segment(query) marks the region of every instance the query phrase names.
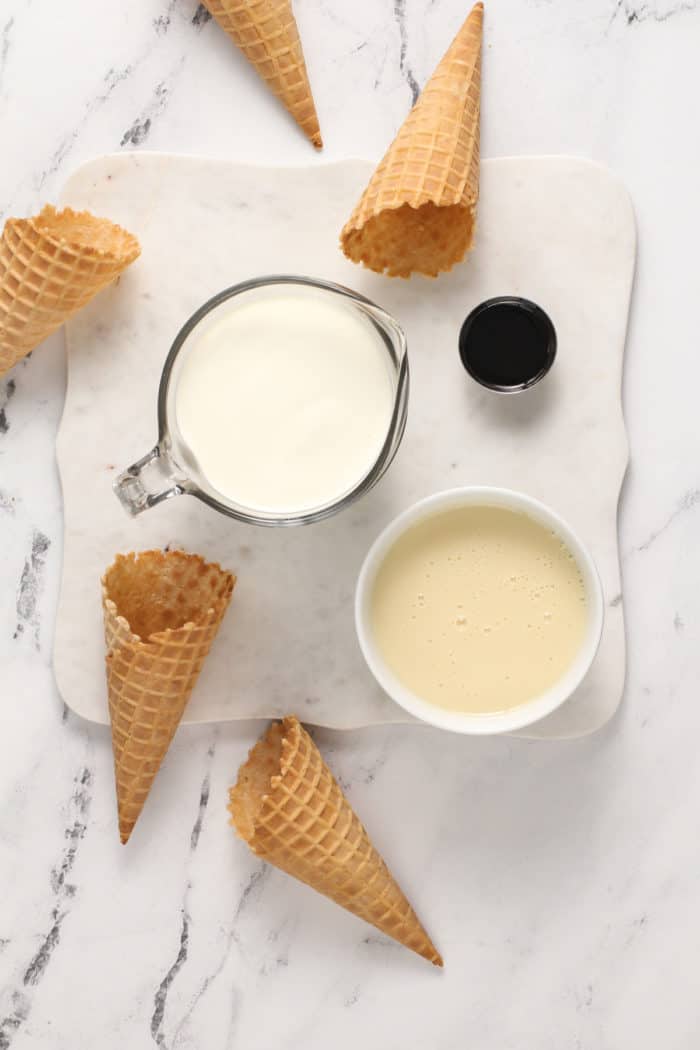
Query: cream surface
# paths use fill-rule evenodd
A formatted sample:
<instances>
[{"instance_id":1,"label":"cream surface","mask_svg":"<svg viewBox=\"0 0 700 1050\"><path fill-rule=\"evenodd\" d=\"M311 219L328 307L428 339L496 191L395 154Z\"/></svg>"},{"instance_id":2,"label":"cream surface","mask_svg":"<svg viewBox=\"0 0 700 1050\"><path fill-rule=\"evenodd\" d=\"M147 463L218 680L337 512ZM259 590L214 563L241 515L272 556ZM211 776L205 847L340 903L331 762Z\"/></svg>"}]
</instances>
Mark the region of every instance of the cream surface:
<instances>
[{"instance_id":1,"label":"cream surface","mask_svg":"<svg viewBox=\"0 0 700 1050\"><path fill-rule=\"evenodd\" d=\"M372 594L372 625L379 651L398 679L417 696L440 707L472 713L491 713L506 710L536 697L554 684L571 665L584 639L588 616L586 595L578 564L558 536L526 515L498 507L464 507L437 514L414 526L393 545L379 570Z\"/></svg>"},{"instance_id":2,"label":"cream surface","mask_svg":"<svg viewBox=\"0 0 700 1050\"><path fill-rule=\"evenodd\" d=\"M348 304L310 287L289 291L283 288L276 294L232 304L201 336L189 352L178 380L175 405L179 431L212 488L235 502L258 511L298 513L327 504L352 489L373 467L388 433L393 406L393 391L386 348L372 324Z\"/></svg>"}]
</instances>

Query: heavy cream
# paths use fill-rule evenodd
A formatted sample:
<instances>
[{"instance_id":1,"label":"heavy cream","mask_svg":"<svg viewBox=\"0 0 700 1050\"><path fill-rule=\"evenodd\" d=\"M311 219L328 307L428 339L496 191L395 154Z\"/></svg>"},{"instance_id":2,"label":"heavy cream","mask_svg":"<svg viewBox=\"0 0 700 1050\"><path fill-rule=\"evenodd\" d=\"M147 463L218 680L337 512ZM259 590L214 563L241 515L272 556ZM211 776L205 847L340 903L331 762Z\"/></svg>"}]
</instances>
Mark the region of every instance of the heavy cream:
<instances>
[{"instance_id":1,"label":"heavy cream","mask_svg":"<svg viewBox=\"0 0 700 1050\"><path fill-rule=\"evenodd\" d=\"M378 572L372 592L370 613L373 635L382 658L402 684L419 697L442 708L475 714L505 711L537 697L556 683L570 667L584 642L589 614L583 578L573 555L557 535L525 514L498 507L459 507L431 516L409 529L389 551Z\"/></svg>"},{"instance_id":2,"label":"heavy cream","mask_svg":"<svg viewBox=\"0 0 700 1050\"><path fill-rule=\"evenodd\" d=\"M331 297L311 288L280 290L257 299L231 299L188 351L178 378L175 399L177 426L182 438L211 487L240 506L263 512L299 514L335 501L354 488L375 464L389 432L394 402L391 365L383 339L371 322L339 297Z\"/></svg>"}]
</instances>

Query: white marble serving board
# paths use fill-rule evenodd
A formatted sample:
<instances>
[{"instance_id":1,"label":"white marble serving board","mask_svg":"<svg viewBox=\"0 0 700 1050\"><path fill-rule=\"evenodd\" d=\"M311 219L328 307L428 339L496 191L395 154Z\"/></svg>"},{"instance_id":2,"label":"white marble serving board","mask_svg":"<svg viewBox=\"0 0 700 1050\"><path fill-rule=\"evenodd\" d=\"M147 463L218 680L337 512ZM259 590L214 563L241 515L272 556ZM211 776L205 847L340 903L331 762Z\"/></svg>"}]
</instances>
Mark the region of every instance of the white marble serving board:
<instances>
[{"instance_id":1,"label":"white marble serving board","mask_svg":"<svg viewBox=\"0 0 700 1050\"><path fill-rule=\"evenodd\" d=\"M144 254L124 276L68 325L69 373L66 403L57 444L65 507L65 554L53 660L58 686L67 706L85 718L107 723L99 579L116 552L178 544L232 568L239 578L232 605L187 709L186 722L263 718L294 712L308 722L339 729L411 720L379 690L362 662L353 627L352 595L361 560L374 537L395 514L420 497L454 485L490 483L518 488L547 502L572 522L595 555L605 589L606 619L601 648L588 678L567 705L523 734L532 737L570 737L592 732L609 720L621 700L625 675L625 642L617 541L617 506L628 453L620 397L626 325L635 260L635 224L629 197L620 182L602 167L569 158L517 158L484 161L476 248L464 264L435 281L417 277L407 282L378 276L346 262L337 246L338 233L373 166L359 161L283 169L156 154L130 154L97 159L81 168L66 185L63 202L109 216L135 231ZM115 475L150 449L156 438L156 396L162 363L180 326L207 297L245 278L276 271L321 276L353 287L394 313L407 332L411 373L408 429L396 461L375 490L346 512L317 526L288 530L246 528L187 496L167 502L132 520L126 516L111 489ZM559 350L555 367L544 382L526 394L505 398L481 389L463 371L456 348L461 321L484 298L511 293L529 297L547 309L557 329Z\"/></svg>"}]
</instances>

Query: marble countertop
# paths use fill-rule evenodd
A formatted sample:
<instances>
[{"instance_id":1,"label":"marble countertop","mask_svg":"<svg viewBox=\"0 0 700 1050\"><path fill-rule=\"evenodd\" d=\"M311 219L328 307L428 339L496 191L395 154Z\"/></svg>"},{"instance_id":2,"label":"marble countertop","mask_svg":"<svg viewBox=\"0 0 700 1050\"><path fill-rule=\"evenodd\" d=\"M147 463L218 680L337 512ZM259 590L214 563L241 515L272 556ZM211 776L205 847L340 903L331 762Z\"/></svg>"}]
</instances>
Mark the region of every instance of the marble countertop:
<instances>
[{"instance_id":1,"label":"marble countertop","mask_svg":"<svg viewBox=\"0 0 700 1050\"><path fill-rule=\"evenodd\" d=\"M55 692L50 659L62 546L61 499L54 462L54 440L66 383L62 336L53 337L0 383L0 1050L156 1047L162 1050L310 1050L364 1046L371 1050L564 1050L687 1050L697 1044L700 901L696 800L700 804L697 698L700 572L696 325L699 145L697 130L699 3L684 0L489 0L485 18L483 155L570 153L607 163L625 179L637 208L640 251L623 393L632 456L620 518L629 656L626 696L618 716L596 736L564 743L463 739L410 727L317 734L318 743L446 958L440 974L305 888L255 861L226 829L226 789L260 726L230 725L181 730L127 850L117 841L110 733L66 713ZM213 22L190 0L123 0L120 4L0 0L0 218L30 212L57 195L68 174L90 156L115 150L162 149L263 162L318 163L310 147ZM379 156L466 12L465 0L297 0L296 7L325 140L324 157ZM581 477L581 500L597 479Z\"/></svg>"}]
</instances>

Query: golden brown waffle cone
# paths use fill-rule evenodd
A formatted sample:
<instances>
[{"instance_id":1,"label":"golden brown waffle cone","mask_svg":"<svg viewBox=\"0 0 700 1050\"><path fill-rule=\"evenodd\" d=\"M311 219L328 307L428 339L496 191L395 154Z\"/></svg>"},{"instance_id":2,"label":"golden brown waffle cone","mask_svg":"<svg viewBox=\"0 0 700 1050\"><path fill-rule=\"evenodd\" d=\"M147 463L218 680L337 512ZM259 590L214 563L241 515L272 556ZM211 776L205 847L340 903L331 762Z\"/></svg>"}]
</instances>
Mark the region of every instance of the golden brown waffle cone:
<instances>
[{"instance_id":1,"label":"golden brown waffle cone","mask_svg":"<svg viewBox=\"0 0 700 1050\"><path fill-rule=\"evenodd\" d=\"M0 375L11 367L120 274L141 253L137 239L119 226L85 212L77 213L68 208L59 212L47 205L37 216L27 219L10 218L6 223L0 241Z\"/></svg>"},{"instance_id":2,"label":"golden brown waffle cone","mask_svg":"<svg viewBox=\"0 0 700 1050\"><path fill-rule=\"evenodd\" d=\"M216 20L242 51L274 93L282 102L316 148L323 147L316 110L309 82L300 39L290 0L204 0L205 5Z\"/></svg>"},{"instance_id":3,"label":"golden brown waffle cone","mask_svg":"<svg viewBox=\"0 0 700 1050\"><path fill-rule=\"evenodd\" d=\"M477 2L375 172L341 235L342 250L352 261L361 262L376 272L405 277L416 271L431 277L450 269L462 259L473 243L479 184L479 120L483 5Z\"/></svg>"},{"instance_id":4,"label":"golden brown waffle cone","mask_svg":"<svg viewBox=\"0 0 700 1050\"><path fill-rule=\"evenodd\" d=\"M128 840L182 716L198 676L228 606L236 577L195 555L177 551L149 551L118 556L102 580L109 709L112 731L120 837L123 844Z\"/></svg>"},{"instance_id":5,"label":"golden brown waffle cone","mask_svg":"<svg viewBox=\"0 0 700 1050\"><path fill-rule=\"evenodd\" d=\"M322 758L316 746L294 716L273 725L251 751L246 763L241 767L237 783L230 791L230 810L234 827L255 854L305 883L439 967L443 961L387 867L370 842L369 837Z\"/></svg>"}]
</instances>

